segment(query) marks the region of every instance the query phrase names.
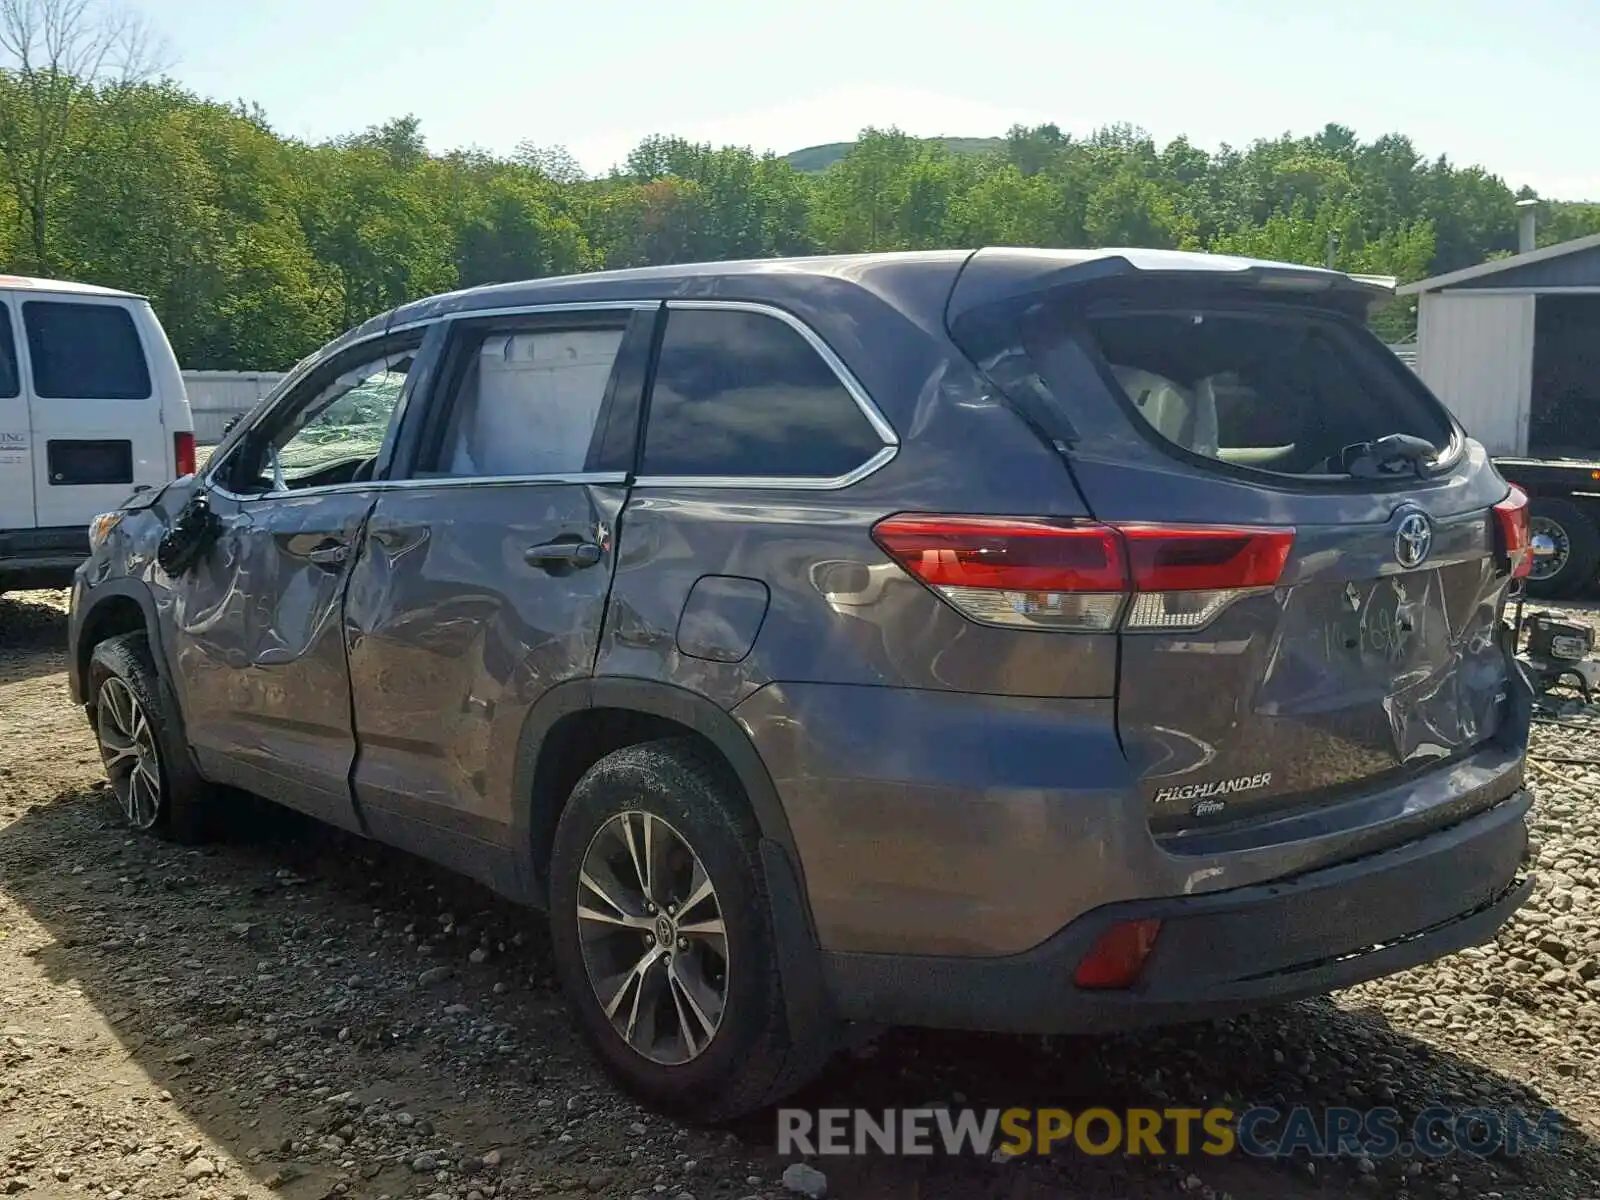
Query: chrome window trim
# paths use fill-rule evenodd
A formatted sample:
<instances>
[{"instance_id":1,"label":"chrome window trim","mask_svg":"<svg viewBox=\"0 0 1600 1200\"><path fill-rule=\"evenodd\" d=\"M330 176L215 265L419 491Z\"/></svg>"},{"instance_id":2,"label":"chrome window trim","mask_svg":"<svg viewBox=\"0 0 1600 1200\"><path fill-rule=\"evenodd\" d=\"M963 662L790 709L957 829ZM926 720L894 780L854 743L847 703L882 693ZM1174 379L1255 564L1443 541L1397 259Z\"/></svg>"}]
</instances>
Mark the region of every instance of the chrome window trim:
<instances>
[{"instance_id":1,"label":"chrome window trim","mask_svg":"<svg viewBox=\"0 0 1600 1200\"><path fill-rule=\"evenodd\" d=\"M854 374L826 341L802 319L785 309L763 302L728 300L667 300L667 310L751 312L776 319L798 333L829 368L883 443L881 449L849 472L833 477L639 475L634 486L651 487L773 489L778 490L835 490L851 486L878 471L895 458L901 444L895 430Z\"/></svg>"},{"instance_id":2,"label":"chrome window trim","mask_svg":"<svg viewBox=\"0 0 1600 1200\"><path fill-rule=\"evenodd\" d=\"M774 318L798 333L830 369L884 445L853 470L834 477L639 475L632 482L638 487L714 489L756 489L820 491L847 488L876 473L896 457L900 447L899 435L853 373L827 342L803 320L787 310L765 302L710 299L670 299L561 302L463 310L436 314L389 328L341 351L346 352L433 324L481 318L536 316L545 314L650 311L654 309L747 312ZM365 481L242 495L221 487L214 480L220 462L208 463L201 482L218 495L240 502L374 490L403 490L408 488L550 483L617 484L627 482L627 474L616 472L480 477L456 476L416 479ZM260 423L277 405L265 406L250 428ZM290 377L280 385L285 392L300 382Z\"/></svg>"},{"instance_id":3,"label":"chrome window trim","mask_svg":"<svg viewBox=\"0 0 1600 1200\"><path fill-rule=\"evenodd\" d=\"M885 445L874 455L852 471L837 477L691 476L658 475L636 477L634 482L637 487L725 488L796 490L834 490L850 486L878 471L896 456L899 445Z\"/></svg>"},{"instance_id":4,"label":"chrome window trim","mask_svg":"<svg viewBox=\"0 0 1600 1200\"><path fill-rule=\"evenodd\" d=\"M399 491L426 488L450 488L503 485L576 484L614 485L626 483L627 475L622 472L583 472L533 475L487 476L454 476L431 478L394 480L357 481L251 494L238 494L218 486L211 488L215 494L242 503L372 491Z\"/></svg>"},{"instance_id":5,"label":"chrome window trim","mask_svg":"<svg viewBox=\"0 0 1600 1200\"><path fill-rule=\"evenodd\" d=\"M560 473L488 476L463 476L455 475L380 481L385 488L401 490L436 487L480 486L527 484L623 484L629 478L625 472L567 472Z\"/></svg>"},{"instance_id":6,"label":"chrome window trim","mask_svg":"<svg viewBox=\"0 0 1600 1200\"><path fill-rule=\"evenodd\" d=\"M590 301L558 302L477 309L466 309L440 313L392 327L387 334L403 332L441 322L450 323L470 319L529 316L548 314L604 312L611 311L620 313L655 310L661 306L662 301L619 300L615 301Z\"/></svg>"}]
</instances>

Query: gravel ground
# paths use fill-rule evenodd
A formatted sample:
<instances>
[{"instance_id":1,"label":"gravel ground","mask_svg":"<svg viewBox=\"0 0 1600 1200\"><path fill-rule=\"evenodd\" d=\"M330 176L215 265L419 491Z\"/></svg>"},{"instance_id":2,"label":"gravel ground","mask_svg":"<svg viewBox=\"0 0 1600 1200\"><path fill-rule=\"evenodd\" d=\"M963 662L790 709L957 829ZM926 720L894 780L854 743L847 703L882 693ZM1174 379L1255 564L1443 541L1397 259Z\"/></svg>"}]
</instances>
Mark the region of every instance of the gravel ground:
<instances>
[{"instance_id":1,"label":"gravel ground","mask_svg":"<svg viewBox=\"0 0 1600 1200\"><path fill-rule=\"evenodd\" d=\"M32 593L0 599L0 1048L0 1196L191 1197L555 1197L777 1198L788 1194L769 1116L716 1133L679 1128L618 1098L585 1055L554 991L538 918L411 858L242 801L231 836L198 852L125 836L114 818L88 728L65 694L63 593ZM1538 754L1596 763L1542 762L1535 775L1538 896L1493 945L1322 1001L1154 1034L1097 1040L1025 1039L894 1032L843 1056L798 1103L810 1106L1018 1105L1391 1105L1407 1116L1431 1105L1563 1113L1560 1146L1515 1157L1264 1162L1241 1158L1164 1161L1063 1153L1044 1160L821 1160L830 1196L899 1199L1194 1196L1258 1200L1346 1194L1419 1197L1600 1196L1600 729L1600 711L1571 702L1562 716L1590 729L1540 725Z\"/></svg>"}]
</instances>

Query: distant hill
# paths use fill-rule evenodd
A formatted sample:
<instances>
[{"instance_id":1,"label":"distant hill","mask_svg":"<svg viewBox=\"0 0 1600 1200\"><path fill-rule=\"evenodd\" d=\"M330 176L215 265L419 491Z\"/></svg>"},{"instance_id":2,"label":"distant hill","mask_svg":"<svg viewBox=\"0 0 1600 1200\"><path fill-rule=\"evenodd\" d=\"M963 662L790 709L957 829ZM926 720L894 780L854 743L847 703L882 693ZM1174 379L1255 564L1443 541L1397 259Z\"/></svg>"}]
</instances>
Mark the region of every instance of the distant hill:
<instances>
[{"instance_id":1,"label":"distant hill","mask_svg":"<svg viewBox=\"0 0 1600 1200\"><path fill-rule=\"evenodd\" d=\"M844 156L855 142L838 142L804 148L785 155L784 159L798 171L808 173L823 171ZM921 139L925 141L940 142L952 154L981 154L997 152L1005 147L1005 139L992 137L983 138L944 137Z\"/></svg>"}]
</instances>

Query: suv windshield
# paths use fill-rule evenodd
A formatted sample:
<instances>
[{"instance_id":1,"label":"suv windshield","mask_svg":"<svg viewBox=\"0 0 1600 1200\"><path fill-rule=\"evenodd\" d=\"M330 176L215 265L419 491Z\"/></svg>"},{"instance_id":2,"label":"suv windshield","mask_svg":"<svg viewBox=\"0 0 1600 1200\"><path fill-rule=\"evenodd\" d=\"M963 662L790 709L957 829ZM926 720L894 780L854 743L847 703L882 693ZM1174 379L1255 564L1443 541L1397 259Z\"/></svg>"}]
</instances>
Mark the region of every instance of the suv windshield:
<instances>
[{"instance_id":1,"label":"suv windshield","mask_svg":"<svg viewBox=\"0 0 1600 1200\"><path fill-rule=\"evenodd\" d=\"M1414 458L1435 458L1449 446L1451 426L1404 373L1408 369L1371 338L1332 316L1303 312L1193 309L1091 311L1085 322L1090 340L1127 403L1150 431L1169 444L1203 458L1287 475L1352 474L1351 464L1378 443L1380 459L1397 444Z\"/></svg>"}]
</instances>

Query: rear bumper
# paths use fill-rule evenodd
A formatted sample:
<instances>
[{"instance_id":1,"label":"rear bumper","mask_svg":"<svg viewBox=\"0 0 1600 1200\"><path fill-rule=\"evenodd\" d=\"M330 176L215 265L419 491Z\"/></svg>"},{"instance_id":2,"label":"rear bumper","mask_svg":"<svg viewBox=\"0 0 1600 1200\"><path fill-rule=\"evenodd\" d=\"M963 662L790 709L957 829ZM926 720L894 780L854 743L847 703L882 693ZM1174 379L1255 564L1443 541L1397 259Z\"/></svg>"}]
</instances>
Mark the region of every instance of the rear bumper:
<instances>
[{"instance_id":1,"label":"rear bumper","mask_svg":"<svg viewBox=\"0 0 1600 1200\"><path fill-rule=\"evenodd\" d=\"M1519 876L1527 842L1528 794L1520 790L1491 809L1391 849L1284 879L1220 892L1113 904L1088 912L1030 951L998 958L825 953L824 976L840 1017L868 1022L1027 1033L1097 1032L1202 1019L1323 993L1409 968L1492 938L1528 896L1533 883ZM1084 991L1071 982L1077 964L1113 921L1160 917L1163 926L1138 985L1125 991Z\"/></svg>"},{"instance_id":2,"label":"rear bumper","mask_svg":"<svg viewBox=\"0 0 1600 1200\"><path fill-rule=\"evenodd\" d=\"M1529 696L1520 686L1500 735L1471 754L1295 813L1179 837L1153 837L1140 787L1117 739L1114 705L1110 700L1007 697L918 689L790 683L766 685L734 708L772 778L788 821L819 947L840 954L1004 959L1028 953L1105 906L1228 893L1268 885L1407 845L1496 808L1521 789Z\"/></svg>"}]
</instances>

